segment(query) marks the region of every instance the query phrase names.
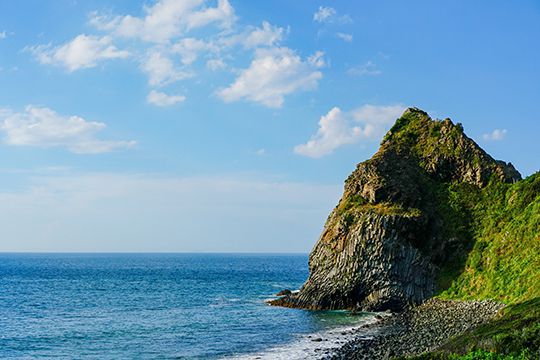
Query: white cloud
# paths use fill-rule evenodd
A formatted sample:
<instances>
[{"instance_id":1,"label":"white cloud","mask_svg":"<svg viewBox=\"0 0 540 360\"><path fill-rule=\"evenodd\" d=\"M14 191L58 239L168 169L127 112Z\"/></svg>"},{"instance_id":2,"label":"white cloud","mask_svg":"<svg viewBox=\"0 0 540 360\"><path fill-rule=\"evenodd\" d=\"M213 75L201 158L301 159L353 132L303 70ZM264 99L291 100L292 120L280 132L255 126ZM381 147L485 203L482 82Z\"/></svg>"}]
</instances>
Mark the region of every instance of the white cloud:
<instances>
[{"instance_id":1,"label":"white cloud","mask_svg":"<svg viewBox=\"0 0 540 360\"><path fill-rule=\"evenodd\" d=\"M207 50L218 50L211 43L207 43L199 39L193 38L184 38L175 43L171 48L171 52L180 55L181 61L185 65L189 65L196 61L200 53Z\"/></svg>"},{"instance_id":2,"label":"white cloud","mask_svg":"<svg viewBox=\"0 0 540 360\"><path fill-rule=\"evenodd\" d=\"M207 25L211 23L218 23L221 27L225 28L229 28L236 19L233 8L227 0L218 0L217 7L213 8L206 8L200 11L192 13L191 15L187 17L187 28L190 29L201 27Z\"/></svg>"},{"instance_id":3,"label":"white cloud","mask_svg":"<svg viewBox=\"0 0 540 360\"><path fill-rule=\"evenodd\" d=\"M116 149L130 148L136 145L136 141L111 141L96 139L96 134L106 128L106 124L99 122L88 121L78 116L61 116L49 108L29 106L21 113L16 113L9 111L0 113L2 120L0 124L0 129L5 135L4 142L9 145L26 146L35 146L44 148L55 147L65 147L75 153L85 154L109 152Z\"/></svg>"},{"instance_id":4,"label":"white cloud","mask_svg":"<svg viewBox=\"0 0 540 360\"><path fill-rule=\"evenodd\" d=\"M347 73L352 76L377 76L383 73L382 72L377 68L376 64L371 61L369 61L364 64L352 67L347 70Z\"/></svg>"},{"instance_id":5,"label":"white cloud","mask_svg":"<svg viewBox=\"0 0 540 360\"><path fill-rule=\"evenodd\" d=\"M50 45L43 45L27 48L35 55L39 62L46 64L52 64L65 67L70 71L74 71L79 69L95 67L100 60L104 60L124 58L129 57L129 52L117 49L112 43L112 38L108 36L99 37L95 36L82 34L76 37L72 40L64 45L52 48Z\"/></svg>"},{"instance_id":6,"label":"white cloud","mask_svg":"<svg viewBox=\"0 0 540 360\"><path fill-rule=\"evenodd\" d=\"M249 25L239 32L220 34L217 36L216 43L221 51L230 51L239 45L246 49L254 49L262 47L276 47L284 38L284 37L290 30L289 28L285 28L273 25L264 20L261 27L257 27Z\"/></svg>"},{"instance_id":7,"label":"white cloud","mask_svg":"<svg viewBox=\"0 0 540 360\"><path fill-rule=\"evenodd\" d=\"M89 22L97 29L108 32L109 36L116 38L121 37L134 38L157 44L146 48L144 44L137 44L142 47L143 58L141 68L149 76L149 84L153 86L161 86L179 81L194 76L193 65L199 58L206 58L206 67L212 71L227 69L224 59L230 59L231 51L238 46L248 49L276 46L283 38L286 30L263 21L261 27L247 26L240 28L233 28L236 18L233 8L228 0L218 0L214 7L208 6L206 0L160 0L150 6L145 7L143 16L122 15L116 16L94 12L89 15ZM191 30L211 25L216 23L217 29L205 30L206 38L198 38L188 35Z\"/></svg>"},{"instance_id":8,"label":"white cloud","mask_svg":"<svg viewBox=\"0 0 540 360\"><path fill-rule=\"evenodd\" d=\"M505 129L495 129L490 133L486 133L482 135L483 140L488 141L499 141L504 139L507 133L507 130Z\"/></svg>"},{"instance_id":9,"label":"white cloud","mask_svg":"<svg viewBox=\"0 0 540 360\"><path fill-rule=\"evenodd\" d=\"M336 33L336 36L342 40L346 42L352 42L353 40L353 35L351 34L343 33L340 32Z\"/></svg>"},{"instance_id":10,"label":"white cloud","mask_svg":"<svg viewBox=\"0 0 540 360\"><path fill-rule=\"evenodd\" d=\"M326 66L326 62L324 58L324 52L320 51L316 51L313 55L309 56L307 60L310 65L316 68L321 68Z\"/></svg>"},{"instance_id":11,"label":"white cloud","mask_svg":"<svg viewBox=\"0 0 540 360\"><path fill-rule=\"evenodd\" d=\"M139 38L145 41L160 43L165 43L172 39L177 37L192 29L216 23L222 28L230 27L235 19L234 10L227 0L219 0L216 8L204 6L205 0L160 0L150 7L145 7L145 16L141 18L129 15L112 17L93 13L89 22L99 29L109 31L117 36L133 38Z\"/></svg>"},{"instance_id":12,"label":"white cloud","mask_svg":"<svg viewBox=\"0 0 540 360\"><path fill-rule=\"evenodd\" d=\"M147 102L161 107L174 105L181 102L185 101L185 96L181 95L168 95L162 92L157 91L153 90L147 95Z\"/></svg>"},{"instance_id":13,"label":"white cloud","mask_svg":"<svg viewBox=\"0 0 540 360\"><path fill-rule=\"evenodd\" d=\"M313 20L317 22L328 22L333 17L337 14L337 12L334 8L330 7L326 7L320 6L317 12L315 14L314 12Z\"/></svg>"},{"instance_id":14,"label":"white cloud","mask_svg":"<svg viewBox=\"0 0 540 360\"><path fill-rule=\"evenodd\" d=\"M317 12L314 13L313 17L313 21L320 23L335 23L344 24L351 23L352 21L351 17L346 14L339 17L337 10L331 7L320 6Z\"/></svg>"},{"instance_id":15,"label":"white cloud","mask_svg":"<svg viewBox=\"0 0 540 360\"><path fill-rule=\"evenodd\" d=\"M0 39L4 39L8 36L7 35L6 31L1 31L0 34Z\"/></svg>"},{"instance_id":16,"label":"white cloud","mask_svg":"<svg viewBox=\"0 0 540 360\"><path fill-rule=\"evenodd\" d=\"M161 86L175 82L184 79L194 76L191 72L180 69L175 65L169 56L162 51L157 49L154 49L149 52L141 65L141 69L148 75L148 81L151 86Z\"/></svg>"},{"instance_id":17,"label":"white cloud","mask_svg":"<svg viewBox=\"0 0 540 360\"><path fill-rule=\"evenodd\" d=\"M61 65L72 71L96 66L100 61L131 56L138 62L139 68L147 77L149 86L157 88L194 77L201 71L233 71L238 75L235 81L228 86L222 85L218 94L226 103L243 99L257 102L270 107L281 107L285 96L298 91L315 89L322 74L318 69L326 65L321 51L307 58L301 58L291 49L280 45L289 31L289 27L279 27L264 20L260 26L246 25L237 25L235 11L228 0L154 0L144 6L142 15L102 13L95 11L89 14L88 21L95 29L105 33L100 35L80 35L60 46L40 45L29 48L41 63ZM239 61L252 57L252 62L248 68L237 70ZM122 43L126 50L120 50L114 45ZM126 37L139 41L125 41Z\"/></svg>"},{"instance_id":18,"label":"white cloud","mask_svg":"<svg viewBox=\"0 0 540 360\"><path fill-rule=\"evenodd\" d=\"M231 102L243 99L259 103L269 107L278 108L282 106L285 96L298 91L315 89L323 74L316 70L316 66L324 63L321 53L316 54L312 60L304 61L291 49L284 47L268 49L256 49L255 56L248 68L242 71L233 83L228 87L218 92L218 96L226 102Z\"/></svg>"},{"instance_id":19,"label":"white cloud","mask_svg":"<svg viewBox=\"0 0 540 360\"><path fill-rule=\"evenodd\" d=\"M250 32L243 41L244 46L248 48L253 48L261 46L273 46L279 43L283 38L284 32L285 34L285 29L280 27L274 26L269 23L264 21L261 28L257 28Z\"/></svg>"},{"instance_id":20,"label":"white cloud","mask_svg":"<svg viewBox=\"0 0 540 360\"><path fill-rule=\"evenodd\" d=\"M310 157L317 158L330 154L336 149L344 145L356 143L362 140L373 140L381 138L394 121L401 115L405 108L401 105L383 106L365 105L350 112L344 112L337 107L332 108L326 115L321 116L319 123L319 128L317 132L307 143L298 145L294 148L294 152L298 154Z\"/></svg>"}]
</instances>

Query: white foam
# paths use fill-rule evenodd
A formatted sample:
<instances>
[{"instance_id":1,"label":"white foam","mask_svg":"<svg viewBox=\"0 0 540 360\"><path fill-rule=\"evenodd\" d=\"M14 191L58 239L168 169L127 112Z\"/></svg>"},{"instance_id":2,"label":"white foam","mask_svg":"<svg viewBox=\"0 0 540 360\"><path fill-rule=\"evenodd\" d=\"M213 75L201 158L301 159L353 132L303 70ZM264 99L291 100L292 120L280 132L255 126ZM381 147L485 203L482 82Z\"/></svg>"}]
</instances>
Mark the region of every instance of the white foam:
<instances>
[{"instance_id":1,"label":"white foam","mask_svg":"<svg viewBox=\"0 0 540 360\"><path fill-rule=\"evenodd\" d=\"M299 334L293 342L273 347L261 352L226 357L223 359L248 360L246 359L277 360L283 359L289 360L312 359L317 359L322 357L327 353L338 349L351 340L362 334L356 331L360 326L377 322L375 315L362 316L356 324L343 327L339 327L319 332L308 334ZM366 338L369 338L369 333L366 328Z\"/></svg>"},{"instance_id":2,"label":"white foam","mask_svg":"<svg viewBox=\"0 0 540 360\"><path fill-rule=\"evenodd\" d=\"M264 302L267 303L277 299L281 297L282 296L272 295L272 297L263 299ZM297 290L291 290L291 294L298 294L300 291L300 289L295 289Z\"/></svg>"}]
</instances>

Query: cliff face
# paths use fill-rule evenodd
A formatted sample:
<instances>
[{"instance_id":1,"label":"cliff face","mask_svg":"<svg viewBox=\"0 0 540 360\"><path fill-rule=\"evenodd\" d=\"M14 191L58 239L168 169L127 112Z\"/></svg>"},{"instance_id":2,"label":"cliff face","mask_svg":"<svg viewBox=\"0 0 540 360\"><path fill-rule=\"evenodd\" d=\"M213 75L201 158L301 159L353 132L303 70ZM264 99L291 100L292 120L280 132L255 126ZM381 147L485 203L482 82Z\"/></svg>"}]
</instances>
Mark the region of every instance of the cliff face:
<instances>
[{"instance_id":1,"label":"cliff face","mask_svg":"<svg viewBox=\"0 0 540 360\"><path fill-rule=\"evenodd\" d=\"M359 164L346 181L343 196L328 218L321 236L311 253L309 261L310 276L298 294L287 295L271 303L275 305L313 309L329 309L398 310L411 303L418 303L433 295L445 280L443 274L450 274L463 268L463 260L474 244L470 228L471 218L468 213L471 207L458 201L474 201L474 196L490 182L513 183L522 178L511 164L495 160L464 134L462 126L447 119L441 121L433 120L423 111L412 108L405 111L382 141L380 149L371 159ZM466 189L471 198L456 200L453 186Z\"/></svg>"}]
</instances>

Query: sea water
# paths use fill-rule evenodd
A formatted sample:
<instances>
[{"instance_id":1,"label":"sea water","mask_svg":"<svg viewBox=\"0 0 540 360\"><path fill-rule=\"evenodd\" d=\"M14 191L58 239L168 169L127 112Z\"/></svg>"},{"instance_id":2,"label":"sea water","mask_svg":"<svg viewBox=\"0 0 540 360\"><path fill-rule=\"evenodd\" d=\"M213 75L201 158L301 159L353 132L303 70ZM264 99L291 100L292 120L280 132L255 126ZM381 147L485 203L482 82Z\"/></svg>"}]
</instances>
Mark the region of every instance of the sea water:
<instances>
[{"instance_id":1,"label":"sea water","mask_svg":"<svg viewBox=\"0 0 540 360\"><path fill-rule=\"evenodd\" d=\"M265 301L281 289L298 289L308 276L307 255L215 254L0 254L0 358L38 358L159 359L282 358L287 359L317 357L323 350L337 346L346 339L342 334L349 328L374 319L368 314L352 314L345 312L318 312L268 306Z\"/></svg>"}]
</instances>

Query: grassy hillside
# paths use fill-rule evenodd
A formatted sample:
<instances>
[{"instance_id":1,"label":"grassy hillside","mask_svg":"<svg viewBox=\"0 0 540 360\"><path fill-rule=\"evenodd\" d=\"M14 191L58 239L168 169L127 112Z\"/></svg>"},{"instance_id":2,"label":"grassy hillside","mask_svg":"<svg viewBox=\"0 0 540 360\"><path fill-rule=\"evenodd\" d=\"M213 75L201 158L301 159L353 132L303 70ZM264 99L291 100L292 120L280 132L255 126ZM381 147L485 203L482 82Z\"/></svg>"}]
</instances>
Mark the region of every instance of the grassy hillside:
<instances>
[{"instance_id":1,"label":"grassy hillside","mask_svg":"<svg viewBox=\"0 0 540 360\"><path fill-rule=\"evenodd\" d=\"M475 244L466 259L465 267L440 296L444 298L463 299L481 299L488 298L500 300L509 303L514 303L540 297L540 172L514 184L507 184L495 181L480 191L457 189L451 190L452 195L449 204L460 208L463 214L471 216L470 230Z\"/></svg>"},{"instance_id":2,"label":"grassy hillside","mask_svg":"<svg viewBox=\"0 0 540 360\"><path fill-rule=\"evenodd\" d=\"M471 248L464 260L457 257L442 269L439 280L442 291L438 296L445 299L496 299L509 304L495 320L453 339L437 352L425 354L414 359L481 360L525 360L540 359L540 172L513 184L509 184L494 180L482 189L466 184L447 184L438 188L440 201L437 211L446 222L448 235L461 235L462 239L469 239Z\"/></svg>"}]
</instances>

